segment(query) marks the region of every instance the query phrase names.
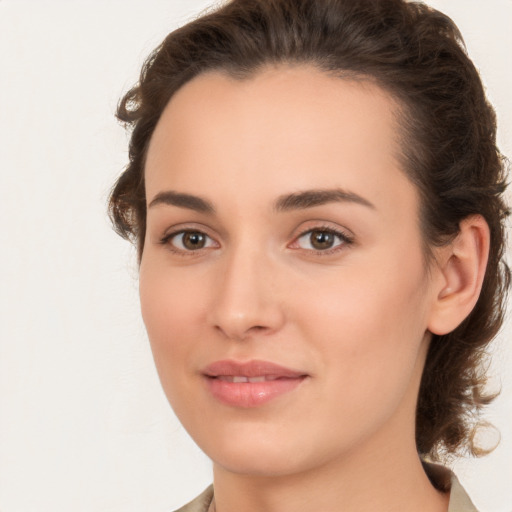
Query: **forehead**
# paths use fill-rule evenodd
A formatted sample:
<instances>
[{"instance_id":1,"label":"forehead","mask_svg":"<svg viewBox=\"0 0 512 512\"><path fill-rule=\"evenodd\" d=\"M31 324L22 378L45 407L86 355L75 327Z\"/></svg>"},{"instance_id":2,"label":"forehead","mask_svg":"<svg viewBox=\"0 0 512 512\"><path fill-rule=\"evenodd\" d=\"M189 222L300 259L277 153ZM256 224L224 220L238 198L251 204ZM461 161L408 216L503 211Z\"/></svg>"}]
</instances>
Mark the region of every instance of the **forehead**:
<instances>
[{"instance_id":1,"label":"forehead","mask_svg":"<svg viewBox=\"0 0 512 512\"><path fill-rule=\"evenodd\" d=\"M223 181L225 197L238 197L245 188L255 195L259 191L275 196L285 191L338 187L381 197L383 187L404 186L404 180L410 185L400 168L398 155L400 150L396 118L397 105L391 96L369 80L354 81L331 76L313 67L301 65L269 67L244 80L238 80L218 71L201 74L179 89L166 107L151 139L146 165L146 183L148 200L163 187L176 188L208 195Z\"/></svg>"}]
</instances>

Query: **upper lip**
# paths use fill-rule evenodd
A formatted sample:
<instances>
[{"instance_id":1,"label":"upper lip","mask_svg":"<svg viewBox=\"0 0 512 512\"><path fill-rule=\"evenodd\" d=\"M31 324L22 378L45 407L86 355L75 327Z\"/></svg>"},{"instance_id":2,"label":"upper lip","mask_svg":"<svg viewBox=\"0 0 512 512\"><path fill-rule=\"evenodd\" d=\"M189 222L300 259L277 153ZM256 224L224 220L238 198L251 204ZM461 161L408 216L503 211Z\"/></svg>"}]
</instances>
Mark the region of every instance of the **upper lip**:
<instances>
[{"instance_id":1,"label":"upper lip","mask_svg":"<svg viewBox=\"0 0 512 512\"><path fill-rule=\"evenodd\" d=\"M240 362L232 360L221 360L210 364L203 369L202 373L208 377L231 376L260 377L258 376L270 377L297 378L306 376L306 373L285 367L271 362L260 360L253 360L245 362Z\"/></svg>"}]
</instances>

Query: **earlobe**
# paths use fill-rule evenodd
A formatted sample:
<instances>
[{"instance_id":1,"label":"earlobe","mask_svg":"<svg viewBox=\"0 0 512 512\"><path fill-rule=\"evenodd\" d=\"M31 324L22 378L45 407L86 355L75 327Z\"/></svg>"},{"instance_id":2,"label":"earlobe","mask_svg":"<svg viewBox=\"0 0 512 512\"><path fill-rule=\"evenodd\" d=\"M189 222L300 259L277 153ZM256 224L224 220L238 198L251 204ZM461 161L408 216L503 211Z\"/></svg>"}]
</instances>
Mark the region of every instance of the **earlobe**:
<instances>
[{"instance_id":1,"label":"earlobe","mask_svg":"<svg viewBox=\"0 0 512 512\"><path fill-rule=\"evenodd\" d=\"M463 220L460 224L459 233L453 241L440 249L437 260L438 266L436 270L439 278L437 288L433 290L433 300L428 327L429 331L434 334L443 335L452 331L469 315L476 303L480 294L485 273L488 258L490 239L489 227L483 217L479 215L474 215Z\"/></svg>"}]
</instances>

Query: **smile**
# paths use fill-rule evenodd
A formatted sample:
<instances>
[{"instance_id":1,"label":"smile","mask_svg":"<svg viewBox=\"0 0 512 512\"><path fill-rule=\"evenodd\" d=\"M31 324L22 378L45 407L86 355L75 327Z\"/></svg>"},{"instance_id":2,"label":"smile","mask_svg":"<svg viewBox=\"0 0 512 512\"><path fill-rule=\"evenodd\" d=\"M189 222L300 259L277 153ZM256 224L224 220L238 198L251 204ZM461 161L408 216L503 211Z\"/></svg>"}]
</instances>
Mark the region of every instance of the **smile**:
<instances>
[{"instance_id":1,"label":"smile","mask_svg":"<svg viewBox=\"0 0 512 512\"><path fill-rule=\"evenodd\" d=\"M250 383L270 381L276 380L282 377L277 376L259 376L255 377L239 376L233 376L221 375L217 377L220 380L228 382L239 383Z\"/></svg>"},{"instance_id":2,"label":"smile","mask_svg":"<svg viewBox=\"0 0 512 512\"><path fill-rule=\"evenodd\" d=\"M204 369L202 373L208 390L214 398L227 405L245 408L258 407L296 389L306 378L307 374L265 361L252 361L245 363L240 363L235 361L227 360L213 363Z\"/></svg>"}]
</instances>

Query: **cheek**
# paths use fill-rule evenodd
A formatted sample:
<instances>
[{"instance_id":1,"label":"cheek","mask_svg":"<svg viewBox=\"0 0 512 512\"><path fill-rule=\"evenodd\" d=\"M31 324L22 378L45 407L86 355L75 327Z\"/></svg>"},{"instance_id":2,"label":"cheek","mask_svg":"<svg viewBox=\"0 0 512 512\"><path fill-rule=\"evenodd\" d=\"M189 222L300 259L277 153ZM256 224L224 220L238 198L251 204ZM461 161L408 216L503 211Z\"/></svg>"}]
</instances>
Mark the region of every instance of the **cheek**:
<instances>
[{"instance_id":1,"label":"cheek","mask_svg":"<svg viewBox=\"0 0 512 512\"><path fill-rule=\"evenodd\" d=\"M188 367L185 363L191 357L194 346L194 341L199 338L197 330L202 325L201 318L203 309L201 306L202 298L194 284L188 279L184 282L183 272L177 272L173 273L155 263L143 260L141 264L139 282L139 289L142 315L148 335L156 366L165 389L168 384L169 376L178 376L183 368Z\"/></svg>"},{"instance_id":2,"label":"cheek","mask_svg":"<svg viewBox=\"0 0 512 512\"><path fill-rule=\"evenodd\" d=\"M176 415L184 422L195 412L190 409L189 400L195 395L194 352L197 347L199 321L198 298L192 286L183 286L178 277L168 276L169 272L160 272L152 265L141 265L139 286L142 315L149 339L154 361L163 391Z\"/></svg>"},{"instance_id":3,"label":"cheek","mask_svg":"<svg viewBox=\"0 0 512 512\"><path fill-rule=\"evenodd\" d=\"M406 387L415 368L420 347L426 328L425 299L425 278L420 255L412 262L393 257L386 260L380 257L378 265L367 265L340 269L322 283L317 282L315 287L307 287L297 296L305 298L297 307L303 331L307 332L306 337L316 342L322 355L322 363L329 373L331 385L337 384L338 388L359 390L356 401L368 396L380 396L385 387Z\"/></svg>"},{"instance_id":4,"label":"cheek","mask_svg":"<svg viewBox=\"0 0 512 512\"><path fill-rule=\"evenodd\" d=\"M413 269L409 270L403 266L390 264L386 266L357 268L342 269L325 277L323 282L317 280L314 284L305 283L304 288L299 294L294 294L301 302L296 308L301 310L301 315L306 315L312 328L318 328L335 337L358 340L357 344L364 343L365 339L358 339L358 332L373 332L383 335L394 333L398 335L402 329L408 330L414 325L424 322L424 288L425 284L421 270Z\"/></svg>"}]
</instances>

